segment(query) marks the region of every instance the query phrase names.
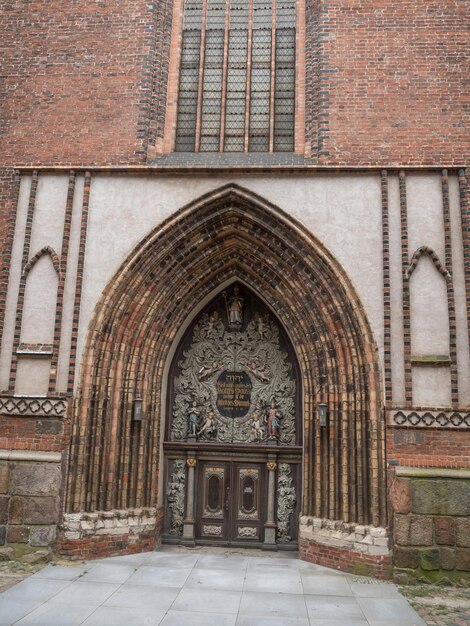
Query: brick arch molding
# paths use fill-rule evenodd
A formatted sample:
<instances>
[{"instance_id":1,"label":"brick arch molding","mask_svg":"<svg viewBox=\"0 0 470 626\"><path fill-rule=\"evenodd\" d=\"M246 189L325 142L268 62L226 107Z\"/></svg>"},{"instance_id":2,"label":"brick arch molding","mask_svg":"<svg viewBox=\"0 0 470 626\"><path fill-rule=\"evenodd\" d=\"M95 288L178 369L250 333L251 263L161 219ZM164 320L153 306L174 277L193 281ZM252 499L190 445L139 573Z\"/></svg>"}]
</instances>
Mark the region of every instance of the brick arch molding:
<instances>
[{"instance_id":1,"label":"brick arch molding","mask_svg":"<svg viewBox=\"0 0 470 626\"><path fill-rule=\"evenodd\" d=\"M303 389L304 448L302 514L384 526L386 511L384 427L377 351L366 315L353 286L339 263L309 231L282 211L250 191L232 184L210 193L180 210L149 234L127 258L105 290L90 325L74 407L65 510L69 513L126 510L157 506L163 432L162 407L165 368L180 328L191 318L201 302L230 279L242 281L269 304L288 330L300 365ZM329 428L319 428L316 408L318 402L329 403ZM133 401L142 398L144 419L139 423L133 421Z\"/></svg>"}]
</instances>

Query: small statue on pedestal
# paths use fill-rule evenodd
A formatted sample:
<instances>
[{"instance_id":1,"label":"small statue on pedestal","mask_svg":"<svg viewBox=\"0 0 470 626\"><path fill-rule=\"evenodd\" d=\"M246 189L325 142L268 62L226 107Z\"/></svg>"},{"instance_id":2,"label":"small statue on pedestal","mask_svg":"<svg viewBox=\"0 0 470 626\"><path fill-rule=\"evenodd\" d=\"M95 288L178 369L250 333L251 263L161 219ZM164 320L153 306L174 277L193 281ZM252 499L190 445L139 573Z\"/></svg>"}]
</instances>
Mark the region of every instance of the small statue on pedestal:
<instances>
[{"instance_id":1,"label":"small statue on pedestal","mask_svg":"<svg viewBox=\"0 0 470 626\"><path fill-rule=\"evenodd\" d=\"M268 439L276 439L279 437L280 427L280 419L282 418L282 414L277 410L274 396L271 400L270 406L266 410L265 418L266 428L266 434Z\"/></svg>"},{"instance_id":2,"label":"small statue on pedestal","mask_svg":"<svg viewBox=\"0 0 470 626\"><path fill-rule=\"evenodd\" d=\"M192 404L187 417L188 423L188 438L196 438L198 428L199 428L200 411L197 407L197 403L196 400L193 400Z\"/></svg>"}]
</instances>

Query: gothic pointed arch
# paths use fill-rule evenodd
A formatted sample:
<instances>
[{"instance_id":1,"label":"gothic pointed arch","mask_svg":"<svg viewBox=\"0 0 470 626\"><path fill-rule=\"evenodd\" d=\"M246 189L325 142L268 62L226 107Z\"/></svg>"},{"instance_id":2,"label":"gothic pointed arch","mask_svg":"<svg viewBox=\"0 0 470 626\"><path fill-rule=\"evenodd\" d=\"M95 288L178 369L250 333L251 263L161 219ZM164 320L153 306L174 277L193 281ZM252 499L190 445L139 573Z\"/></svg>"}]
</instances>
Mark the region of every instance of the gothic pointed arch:
<instances>
[{"instance_id":1,"label":"gothic pointed arch","mask_svg":"<svg viewBox=\"0 0 470 626\"><path fill-rule=\"evenodd\" d=\"M23 269L23 277L27 277L29 273L38 261L45 255L50 257L53 266L59 278L61 277L61 266L59 258L57 254L53 248L49 246L45 246L37 252L26 264Z\"/></svg>"},{"instance_id":2,"label":"gothic pointed arch","mask_svg":"<svg viewBox=\"0 0 470 626\"><path fill-rule=\"evenodd\" d=\"M269 303L287 329L298 360L302 377L303 459L302 514L376 525L385 524L385 478L384 429L381 405L381 386L376 347L363 307L347 275L337 261L313 235L285 213L252 192L232 184L208 194L177 212L152 232L129 255L103 293L89 328L74 415L66 505L67 512L108 510L156 506L161 465L162 416L164 387L163 376L179 329L220 286L238 280ZM319 427L317 403L328 403L329 428ZM143 420L137 425L133 418L134 399L142 399Z\"/></svg>"},{"instance_id":3,"label":"gothic pointed arch","mask_svg":"<svg viewBox=\"0 0 470 626\"><path fill-rule=\"evenodd\" d=\"M421 257L428 256L437 270L444 278L447 283L450 283L452 279L450 272L448 270L440 260L438 256L434 250L428 246L420 246L414 253L407 269L406 270L405 275L408 280L410 279L418 264Z\"/></svg>"}]
</instances>

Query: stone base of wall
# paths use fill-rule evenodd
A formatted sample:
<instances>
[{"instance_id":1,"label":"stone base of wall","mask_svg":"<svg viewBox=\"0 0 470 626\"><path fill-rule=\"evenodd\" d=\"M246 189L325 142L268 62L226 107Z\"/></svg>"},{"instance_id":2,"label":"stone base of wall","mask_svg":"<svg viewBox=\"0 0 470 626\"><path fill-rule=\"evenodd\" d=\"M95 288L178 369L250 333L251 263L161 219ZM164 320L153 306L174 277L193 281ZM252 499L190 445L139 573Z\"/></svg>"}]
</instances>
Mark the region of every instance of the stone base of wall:
<instances>
[{"instance_id":1,"label":"stone base of wall","mask_svg":"<svg viewBox=\"0 0 470 626\"><path fill-rule=\"evenodd\" d=\"M457 582L470 581L470 470L458 470L410 468L398 467L390 488L390 499L393 511L393 546L394 579L400 583L423 582Z\"/></svg>"},{"instance_id":2,"label":"stone base of wall","mask_svg":"<svg viewBox=\"0 0 470 626\"><path fill-rule=\"evenodd\" d=\"M387 579L391 577L391 560L386 529L343 522L309 517L301 517L300 524L299 555L301 559L316 564L360 575L372 576L382 579Z\"/></svg>"},{"instance_id":3,"label":"stone base of wall","mask_svg":"<svg viewBox=\"0 0 470 626\"><path fill-rule=\"evenodd\" d=\"M56 555L72 560L90 559L130 554L154 550L160 543L161 530L163 511L155 508L136 508L134 509L90 512L83 512L64 515L55 549Z\"/></svg>"},{"instance_id":4,"label":"stone base of wall","mask_svg":"<svg viewBox=\"0 0 470 626\"><path fill-rule=\"evenodd\" d=\"M17 556L41 548L50 547L55 543L60 504L59 496L62 477L60 453L11 450L0 450L0 546L7 545L15 549Z\"/></svg>"}]
</instances>

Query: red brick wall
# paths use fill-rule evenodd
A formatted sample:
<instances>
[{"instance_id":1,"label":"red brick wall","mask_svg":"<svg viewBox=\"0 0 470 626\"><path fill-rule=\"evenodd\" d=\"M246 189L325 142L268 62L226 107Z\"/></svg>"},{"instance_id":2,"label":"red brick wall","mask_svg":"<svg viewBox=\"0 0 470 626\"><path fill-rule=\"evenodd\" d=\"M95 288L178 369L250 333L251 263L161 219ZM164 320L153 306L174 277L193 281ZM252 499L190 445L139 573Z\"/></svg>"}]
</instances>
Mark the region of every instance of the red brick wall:
<instances>
[{"instance_id":1,"label":"red brick wall","mask_svg":"<svg viewBox=\"0 0 470 626\"><path fill-rule=\"evenodd\" d=\"M12 164L107 164L144 162L148 145L158 146L163 131L171 20L171 0L148 2L144 0L78 0L66 3L55 0L0 0L3 17L2 49L4 81L0 93L5 128L1 147L5 161ZM470 1L460 0L391 3L387 0L325 1L307 0L306 56L307 74L307 142L323 164L462 164L469 156L470 135L464 130L469 127L470 95L465 80L470 70L467 30Z\"/></svg>"},{"instance_id":2,"label":"red brick wall","mask_svg":"<svg viewBox=\"0 0 470 626\"><path fill-rule=\"evenodd\" d=\"M468 468L470 464L470 437L468 431L425 429L418 428L414 429L389 429L387 431L387 454L388 460L396 460L400 466L421 467Z\"/></svg>"},{"instance_id":3,"label":"red brick wall","mask_svg":"<svg viewBox=\"0 0 470 626\"><path fill-rule=\"evenodd\" d=\"M468 82L470 71L470 50L468 39L470 4L469 0L431 0L424 2L402 0L398 3L387 0L357 0L353 2L329 0L320 4L327 12L320 13L319 28L325 41L320 49L324 71L320 79L323 114L327 113L327 123L320 147L321 163L356 164L448 164L465 162L469 156L470 92Z\"/></svg>"},{"instance_id":4,"label":"red brick wall","mask_svg":"<svg viewBox=\"0 0 470 626\"><path fill-rule=\"evenodd\" d=\"M71 2L56 0L0 0L3 26L0 35L2 43L2 82L0 100L5 126L1 149L5 162L15 164L60 164L133 163L143 159L142 148L144 141L138 131L146 124L146 99L150 85L142 81L155 47L153 36L155 17L146 0L75 0Z\"/></svg>"}]
</instances>

